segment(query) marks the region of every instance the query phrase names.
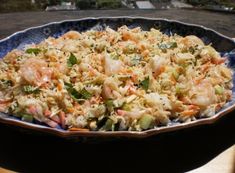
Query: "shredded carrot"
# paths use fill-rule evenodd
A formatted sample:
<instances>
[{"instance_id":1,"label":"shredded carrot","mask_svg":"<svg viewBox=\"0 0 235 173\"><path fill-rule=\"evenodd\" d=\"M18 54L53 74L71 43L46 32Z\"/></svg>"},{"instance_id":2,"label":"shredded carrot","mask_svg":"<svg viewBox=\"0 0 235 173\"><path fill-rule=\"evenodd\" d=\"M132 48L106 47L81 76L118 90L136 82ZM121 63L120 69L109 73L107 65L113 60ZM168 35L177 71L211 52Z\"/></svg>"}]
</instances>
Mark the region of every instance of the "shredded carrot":
<instances>
[{"instance_id":1,"label":"shredded carrot","mask_svg":"<svg viewBox=\"0 0 235 173\"><path fill-rule=\"evenodd\" d=\"M97 97L93 97L90 99L90 103L93 104L99 104L100 102L101 101L99 96L95 96Z\"/></svg>"},{"instance_id":2,"label":"shredded carrot","mask_svg":"<svg viewBox=\"0 0 235 173\"><path fill-rule=\"evenodd\" d=\"M54 121L48 119L45 123L50 126L50 127L55 128L58 126L58 125L59 124Z\"/></svg>"},{"instance_id":3,"label":"shredded carrot","mask_svg":"<svg viewBox=\"0 0 235 173\"><path fill-rule=\"evenodd\" d=\"M98 38L102 37L105 33L102 31L97 31L95 34L96 37Z\"/></svg>"},{"instance_id":4,"label":"shredded carrot","mask_svg":"<svg viewBox=\"0 0 235 173\"><path fill-rule=\"evenodd\" d=\"M222 102L217 104L216 103L215 110L217 111L222 108L225 103L226 102Z\"/></svg>"},{"instance_id":5,"label":"shredded carrot","mask_svg":"<svg viewBox=\"0 0 235 173\"><path fill-rule=\"evenodd\" d=\"M67 111L70 113L72 113L76 110L72 107L67 107Z\"/></svg>"},{"instance_id":6,"label":"shredded carrot","mask_svg":"<svg viewBox=\"0 0 235 173\"><path fill-rule=\"evenodd\" d=\"M6 104L11 102L13 100L9 99L11 100L0 100L0 104Z\"/></svg>"},{"instance_id":7,"label":"shredded carrot","mask_svg":"<svg viewBox=\"0 0 235 173\"><path fill-rule=\"evenodd\" d=\"M201 75L194 80L195 84L198 85L205 77L204 73L203 75Z\"/></svg>"},{"instance_id":8,"label":"shredded carrot","mask_svg":"<svg viewBox=\"0 0 235 173\"><path fill-rule=\"evenodd\" d=\"M140 51L141 52L145 51L146 49L145 45L143 44L138 44L138 48Z\"/></svg>"},{"instance_id":9,"label":"shredded carrot","mask_svg":"<svg viewBox=\"0 0 235 173\"><path fill-rule=\"evenodd\" d=\"M85 132L89 131L89 129L83 128L77 128L73 127L68 129L70 131L84 131Z\"/></svg>"},{"instance_id":10,"label":"shredded carrot","mask_svg":"<svg viewBox=\"0 0 235 173\"><path fill-rule=\"evenodd\" d=\"M152 37L147 40L152 44L154 44L156 42L155 38Z\"/></svg>"},{"instance_id":11,"label":"shredded carrot","mask_svg":"<svg viewBox=\"0 0 235 173\"><path fill-rule=\"evenodd\" d=\"M128 89L128 90L130 94L135 94L136 92L136 88L134 86L130 86Z\"/></svg>"},{"instance_id":12,"label":"shredded carrot","mask_svg":"<svg viewBox=\"0 0 235 173\"><path fill-rule=\"evenodd\" d=\"M202 73L205 73L209 68L211 63L209 62L208 62L202 66L202 71L201 69Z\"/></svg>"},{"instance_id":13,"label":"shredded carrot","mask_svg":"<svg viewBox=\"0 0 235 173\"><path fill-rule=\"evenodd\" d=\"M174 86L177 82L174 76L172 75L171 74L170 78L173 83Z\"/></svg>"},{"instance_id":14,"label":"shredded carrot","mask_svg":"<svg viewBox=\"0 0 235 173\"><path fill-rule=\"evenodd\" d=\"M32 114L38 113L37 112L36 106L32 105L30 105L28 110L30 110L28 111Z\"/></svg>"},{"instance_id":15,"label":"shredded carrot","mask_svg":"<svg viewBox=\"0 0 235 173\"><path fill-rule=\"evenodd\" d=\"M138 75L137 74L133 74L131 75L131 79L133 82L137 82L138 80Z\"/></svg>"},{"instance_id":16,"label":"shredded carrot","mask_svg":"<svg viewBox=\"0 0 235 173\"><path fill-rule=\"evenodd\" d=\"M144 57L148 56L150 52L148 51L150 50L145 49L147 50L145 50L140 54Z\"/></svg>"},{"instance_id":17,"label":"shredded carrot","mask_svg":"<svg viewBox=\"0 0 235 173\"><path fill-rule=\"evenodd\" d=\"M61 121L58 115L53 115L55 116L50 117L50 119L59 124L61 124Z\"/></svg>"},{"instance_id":18,"label":"shredded carrot","mask_svg":"<svg viewBox=\"0 0 235 173\"><path fill-rule=\"evenodd\" d=\"M75 83L77 79L78 78L75 77L71 78L71 82Z\"/></svg>"},{"instance_id":19,"label":"shredded carrot","mask_svg":"<svg viewBox=\"0 0 235 173\"><path fill-rule=\"evenodd\" d=\"M217 65L224 63L226 60L226 58L221 58L217 59L213 58L212 60L212 64L213 63Z\"/></svg>"},{"instance_id":20,"label":"shredded carrot","mask_svg":"<svg viewBox=\"0 0 235 173\"><path fill-rule=\"evenodd\" d=\"M51 115L51 111L48 109L47 109L44 111L44 115L47 117L49 117Z\"/></svg>"},{"instance_id":21,"label":"shredded carrot","mask_svg":"<svg viewBox=\"0 0 235 173\"><path fill-rule=\"evenodd\" d=\"M199 112L196 110L186 110L182 112L181 111L181 115L186 116L193 116Z\"/></svg>"},{"instance_id":22,"label":"shredded carrot","mask_svg":"<svg viewBox=\"0 0 235 173\"><path fill-rule=\"evenodd\" d=\"M89 76L94 76L96 73L94 68L89 68Z\"/></svg>"},{"instance_id":23,"label":"shredded carrot","mask_svg":"<svg viewBox=\"0 0 235 173\"><path fill-rule=\"evenodd\" d=\"M57 88L60 92L63 88L62 84L60 83L58 83Z\"/></svg>"},{"instance_id":24,"label":"shredded carrot","mask_svg":"<svg viewBox=\"0 0 235 173\"><path fill-rule=\"evenodd\" d=\"M0 104L0 111L3 112L5 111L9 104L10 103L2 103L4 104Z\"/></svg>"},{"instance_id":25,"label":"shredded carrot","mask_svg":"<svg viewBox=\"0 0 235 173\"><path fill-rule=\"evenodd\" d=\"M163 66L160 67L160 68L155 71L154 76L155 78L159 75L165 71L165 67Z\"/></svg>"},{"instance_id":26,"label":"shredded carrot","mask_svg":"<svg viewBox=\"0 0 235 173\"><path fill-rule=\"evenodd\" d=\"M114 36L110 36L109 35L108 40L111 44L114 42L115 38Z\"/></svg>"},{"instance_id":27,"label":"shredded carrot","mask_svg":"<svg viewBox=\"0 0 235 173\"><path fill-rule=\"evenodd\" d=\"M180 97L179 100L183 102L185 104L191 104L191 102L189 98L185 97Z\"/></svg>"},{"instance_id":28,"label":"shredded carrot","mask_svg":"<svg viewBox=\"0 0 235 173\"><path fill-rule=\"evenodd\" d=\"M43 83L41 86L41 87L46 88L48 88L50 85L50 83ZM54 77L52 74L52 79Z\"/></svg>"},{"instance_id":29,"label":"shredded carrot","mask_svg":"<svg viewBox=\"0 0 235 173\"><path fill-rule=\"evenodd\" d=\"M65 128L65 114L62 110L59 114L59 116L62 128Z\"/></svg>"},{"instance_id":30,"label":"shredded carrot","mask_svg":"<svg viewBox=\"0 0 235 173\"><path fill-rule=\"evenodd\" d=\"M190 105L187 107L191 110L200 110L199 106L195 105Z\"/></svg>"}]
</instances>

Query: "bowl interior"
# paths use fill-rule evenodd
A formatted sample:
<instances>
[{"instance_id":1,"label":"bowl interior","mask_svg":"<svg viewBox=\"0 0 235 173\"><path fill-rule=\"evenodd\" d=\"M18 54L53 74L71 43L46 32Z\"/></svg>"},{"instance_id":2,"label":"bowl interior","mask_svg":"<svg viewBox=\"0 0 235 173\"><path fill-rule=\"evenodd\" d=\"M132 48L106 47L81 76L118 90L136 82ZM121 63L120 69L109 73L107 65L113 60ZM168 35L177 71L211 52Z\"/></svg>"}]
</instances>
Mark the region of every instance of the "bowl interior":
<instances>
[{"instance_id":1,"label":"bowl interior","mask_svg":"<svg viewBox=\"0 0 235 173\"><path fill-rule=\"evenodd\" d=\"M17 33L7 38L0 41L0 58L6 55L11 50L16 48L21 49L27 44L38 43L50 36L54 37L58 37L64 33L70 30L75 30L81 32L92 29L97 30L102 30L108 26L109 27L115 29L123 25L127 25L129 28L140 27L144 30L148 30L152 28L160 29L164 33L168 34L168 35L176 33L183 36L188 35L195 35L202 39L206 44L212 43L213 47L215 47L217 51L222 52L227 52L235 49L235 43L230 39L210 29L205 28L200 26L182 23L177 21L172 21L164 19L154 19L138 18L124 17L126 18L118 17L114 18L93 18L76 20L70 21L56 22L37 27L34 27Z\"/></svg>"}]
</instances>

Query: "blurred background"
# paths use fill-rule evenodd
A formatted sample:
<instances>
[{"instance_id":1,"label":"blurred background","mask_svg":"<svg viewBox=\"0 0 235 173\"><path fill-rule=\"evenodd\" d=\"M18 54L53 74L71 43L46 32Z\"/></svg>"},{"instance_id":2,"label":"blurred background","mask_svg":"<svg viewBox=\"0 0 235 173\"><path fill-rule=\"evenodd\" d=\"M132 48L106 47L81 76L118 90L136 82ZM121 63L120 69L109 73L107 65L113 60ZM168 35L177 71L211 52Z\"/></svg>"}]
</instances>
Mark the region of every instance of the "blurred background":
<instances>
[{"instance_id":1,"label":"blurred background","mask_svg":"<svg viewBox=\"0 0 235 173\"><path fill-rule=\"evenodd\" d=\"M0 12L3 13L13 12L32 11L50 11L73 10L97 9L168 9L177 8L205 10L213 10L218 11L235 13L235 0L0 0Z\"/></svg>"}]
</instances>

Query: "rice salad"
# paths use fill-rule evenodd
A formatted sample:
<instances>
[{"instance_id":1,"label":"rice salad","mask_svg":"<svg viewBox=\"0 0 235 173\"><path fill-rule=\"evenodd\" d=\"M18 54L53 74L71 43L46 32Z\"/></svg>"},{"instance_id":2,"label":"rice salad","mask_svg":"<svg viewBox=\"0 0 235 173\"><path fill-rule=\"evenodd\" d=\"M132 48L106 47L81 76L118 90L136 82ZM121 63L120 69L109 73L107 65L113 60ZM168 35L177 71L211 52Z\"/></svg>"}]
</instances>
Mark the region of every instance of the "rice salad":
<instances>
[{"instance_id":1,"label":"rice salad","mask_svg":"<svg viewBox=\"0 0 235 173\"><path fill-rule=\"evenodd\" d=\"M107 27L104 31L89 30L81 33L74 31L70 31L58 38L50 37L38 44L33 44L25 46L24 50L13 50L0 60L0 111L14 116L29 122L40 122L54 128L60 127L67 130L76 131L121 131L125 130L134 131L140 131L169 125L172 121L181 122L193 121L199 118L213 116L232 96L232 70L226 66L226 57L222 57L211 45L205 45L202 40L195 36L191 35L184 37L177 35L168 36L153 28L148 31L144 31L139 28L129 29L126 25L115 30Z\"/></svg>"}]
</instances>

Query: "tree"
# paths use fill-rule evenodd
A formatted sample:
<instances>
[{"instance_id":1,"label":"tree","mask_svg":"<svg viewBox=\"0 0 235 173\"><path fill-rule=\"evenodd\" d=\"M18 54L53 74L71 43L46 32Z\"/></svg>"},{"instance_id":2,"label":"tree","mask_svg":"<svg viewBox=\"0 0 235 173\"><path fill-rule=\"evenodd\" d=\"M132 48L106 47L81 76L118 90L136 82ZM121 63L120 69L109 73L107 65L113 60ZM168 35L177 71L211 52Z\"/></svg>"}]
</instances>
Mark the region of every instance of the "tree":
<instances>
[{"instance_id":1,"label":"tree","mask_svg":"<svg viewBox=\"0 0 235 173\"><path fill-rule=\"evenodd\" d=\"M53 5L57 5L61 4L62 0L48 0L48 5L52 6Z\"/></svg>"},{"instance_id":2,"label":"tree","mask_svg":"<svg viewBox=\"0 0 235 173\"><path fill-rule=\"evenodd\" d=\"M89 9L97 7L96 6L96 1L94 0L77 0L76 3L76 7L80 9Z\"/></svg>"}]
</instances>

